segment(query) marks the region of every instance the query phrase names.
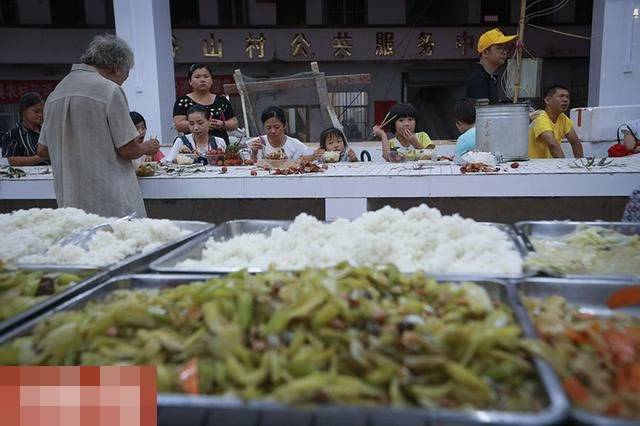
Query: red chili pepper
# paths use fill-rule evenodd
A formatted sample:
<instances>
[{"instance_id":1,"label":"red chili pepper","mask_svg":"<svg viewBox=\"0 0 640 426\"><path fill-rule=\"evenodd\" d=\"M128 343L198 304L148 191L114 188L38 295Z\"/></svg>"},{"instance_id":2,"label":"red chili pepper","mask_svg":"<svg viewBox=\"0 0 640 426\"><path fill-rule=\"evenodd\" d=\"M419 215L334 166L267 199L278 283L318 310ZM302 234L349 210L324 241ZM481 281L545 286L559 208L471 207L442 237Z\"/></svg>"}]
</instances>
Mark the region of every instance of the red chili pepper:
<instances>
[{"instance_id":1,"label":"red chili pepper","mask_svg":"<svg viewBox=\"0 0 640 426\"><path fill-rule=\"evenodd\" d=\"M635 286L623 288L618 290L611 295L607 301L607 305L612 309L616 309L630 306L640 304L640 285L635 285Z\"/></svg>"},{"instance_id":2,"label":"red chili pepper","mask_svg":"<svg viewBox=\"0 0 640 426\"><path fill-rule=\"evenodd\" d=\"M188 394L192 394L196 395L199 394L198 367L198 362L197 358L193 358L189 361L188 361L180 371L179 375L179 379L182 386L183 391Z\"/></svg>"}]
</instances>

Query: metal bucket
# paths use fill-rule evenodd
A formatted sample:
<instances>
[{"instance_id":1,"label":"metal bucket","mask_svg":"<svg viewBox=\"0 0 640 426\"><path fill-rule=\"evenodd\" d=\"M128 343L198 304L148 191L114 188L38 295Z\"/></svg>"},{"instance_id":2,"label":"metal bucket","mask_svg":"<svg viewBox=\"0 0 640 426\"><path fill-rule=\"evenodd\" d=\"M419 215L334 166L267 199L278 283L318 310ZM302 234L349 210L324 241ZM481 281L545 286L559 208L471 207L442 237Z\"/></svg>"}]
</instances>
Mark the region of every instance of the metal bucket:
<instances>
[{"instance_id":1,"label":"metal bucket","mask_svg":"<svg viewBox=\"0 0 640 426\"><path fill-rule=\"evenodd\" d=\"M528 140L529 118L528 106L524 104L501 104L497 105L476 105L476 150L491 152L501 161L528 160Z\"/></svg>"}]
</instances>

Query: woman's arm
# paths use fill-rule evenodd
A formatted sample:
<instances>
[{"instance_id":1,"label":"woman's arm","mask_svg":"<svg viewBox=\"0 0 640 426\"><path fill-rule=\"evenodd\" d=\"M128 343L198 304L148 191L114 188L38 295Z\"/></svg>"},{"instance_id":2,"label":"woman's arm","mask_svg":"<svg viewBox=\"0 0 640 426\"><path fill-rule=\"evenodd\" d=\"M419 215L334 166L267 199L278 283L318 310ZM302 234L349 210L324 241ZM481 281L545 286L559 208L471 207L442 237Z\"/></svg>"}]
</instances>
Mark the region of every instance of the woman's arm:
<instances>
[{"instance_id":1,"label":"woman's arm","mask_svg":"<svg viewBox=\"0 0 640 426\"><path fill-rule=\"evenodd\" d=\"M186 115L175 115L173 118L174 125L176 129L176 131L183 133L189 133L189 127L187 117Z\"/></svg>"},{"instance_id":2,"label":"woman's arm","mask_svg":"<svg viewBox=\"0 0 640 426\"><path fill-rule=\"evenodd\" d=\"M47 160L47 159L37 155L35 156L17 156L7 157L9 165L14 166L33 166L38 165Z\"/></svg>"},{"instance_id":3,"label":"woman's arm","mask_svg":"<svg viewBox=\"0 0 640 426\"><path fill-rule=\"evenodd\" d=\"M49 156L48 147L39 143L37 145L37 155L42 158L48 159L50 158Z\"/></svg>"},{"instance_id":4,"label":"woman's arm","mask_svg":"<svg viewBox=\"0 0 640 426\"><path fill-rule=\"evenodd\" d=\"M233 131L237 129L239 125L236 117L232 117L234 118L229 119L224 122L224 126L227 131Z\"/></svg>"}]
</instances>

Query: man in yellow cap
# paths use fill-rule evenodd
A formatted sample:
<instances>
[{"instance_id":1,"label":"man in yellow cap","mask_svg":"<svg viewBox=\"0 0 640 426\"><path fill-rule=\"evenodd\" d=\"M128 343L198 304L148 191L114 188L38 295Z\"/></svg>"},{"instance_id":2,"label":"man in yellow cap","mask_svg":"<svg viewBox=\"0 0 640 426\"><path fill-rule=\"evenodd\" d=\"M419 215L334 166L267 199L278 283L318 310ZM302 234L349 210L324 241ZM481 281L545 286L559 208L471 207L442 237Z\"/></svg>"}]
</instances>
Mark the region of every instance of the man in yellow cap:
<instances>
[{"instance_id":1,"label":"man in yellow cap","mask_svg":"<svg viewBox=\"0 0 640 426\"><path fill-rule=\"evenodd\" d=\"M480 61L476 64L472 70L467 83L467 97L478 99L488 99L490 104L496 104L500 102L500 97L498 89L498 82L499 78L496 74L497 69L505 63L511 42L517 37L516 35L506 36L497 28L486 32L479 37L477 46L477 50L480 56Z\"/></svg>"}]
</instances>

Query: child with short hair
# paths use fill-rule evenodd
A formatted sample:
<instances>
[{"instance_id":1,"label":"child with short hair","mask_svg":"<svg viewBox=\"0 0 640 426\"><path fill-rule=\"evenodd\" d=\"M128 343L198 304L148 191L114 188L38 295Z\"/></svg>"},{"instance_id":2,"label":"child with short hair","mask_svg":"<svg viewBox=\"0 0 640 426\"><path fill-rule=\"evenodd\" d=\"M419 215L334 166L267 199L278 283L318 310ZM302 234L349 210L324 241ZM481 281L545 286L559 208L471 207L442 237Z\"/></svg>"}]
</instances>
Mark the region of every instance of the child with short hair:
<instances>
[{"instance_id":1,"label":"child with short hair","mask_svg":"<svg viewBox=\"0 0 640 426\"><path fill-rule=\"evenodd\" d=\"M353 149L349 148L345 137L342 131L334 127L329 127L320 134L320 149L326 152L339 152L339 162L357 162L358 159Z\"/></svg>"},{"instance_id":2,"label":"child with short hair","mask_svg":"<svg viewBox=\"0 0 640 426\"><path fill-rule=\"evenodd\" d=\"M147 128L146 121L143 116L139 113L135 111L130 111L130 116L140 136L140 141L144 141L146 136ZM164 157L164 155L160 149L152 156L145 156L141 157L138 163L147 162L160 162Z\"/></svg>"},{"instance_id":3,"label":"child with short hair","mask_svg":"<svg viewBox=\"0 0 640 426\"><path fill-rule=\"evenodd\" d=\"M455 154L454 159L457 161L467 152L475 149L476 145L476 139L475 118L476 114L475 107L475 100L471 98L462 98L454 105L454 116L456 127L462 134L458 137L455 148Z\"/></svg>"},{"instance_id":4,"label":"child with short hair","mask_svg":"<svg viewBox=\"0 0 640 426\"><path fill-rule=\"evenodd\" d=\"M415 133L416 127L416 109L409 103L399 103L390 108L388 116L392 117L387 125L391 132L394 133L394 138L389 140L384 129L377 125L373 127L374 134L380 137L382 143L383 157L390 162L389 155L390 150L413 149L422 149L435 148L435 145L426 132L419 132Z\"/></svg>"}]
</instances>

